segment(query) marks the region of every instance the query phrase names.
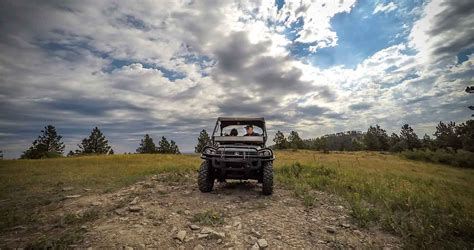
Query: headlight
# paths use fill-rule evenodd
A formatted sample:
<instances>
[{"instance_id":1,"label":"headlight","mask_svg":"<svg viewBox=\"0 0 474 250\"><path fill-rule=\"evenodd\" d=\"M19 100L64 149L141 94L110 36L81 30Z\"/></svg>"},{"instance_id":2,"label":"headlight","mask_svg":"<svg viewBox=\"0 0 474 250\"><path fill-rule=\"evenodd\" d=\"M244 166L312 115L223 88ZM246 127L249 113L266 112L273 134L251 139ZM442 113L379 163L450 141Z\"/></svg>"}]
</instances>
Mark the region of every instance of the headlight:
<instances>
[{"instance_id":1,"label":"headlight","mask_svg":"<svg viewBox=\"0 0 474 250\"><path fill-rule=\"evenodd\" d=\"M205 154L215 154L216 152L216 150L212 148L209 147L207 148L202 152Z\"/></svg>"},{"instance_id":2,"label":"headlight","mask_svg":"<svg viewBox=\"0 0 474 250\"><path fill-rule=\"evenodd\" d=\"M260 152L259 150L259 155L262 156L271 156L271 151L269 150L261 150Z\"/></svg>"}]
</instances>

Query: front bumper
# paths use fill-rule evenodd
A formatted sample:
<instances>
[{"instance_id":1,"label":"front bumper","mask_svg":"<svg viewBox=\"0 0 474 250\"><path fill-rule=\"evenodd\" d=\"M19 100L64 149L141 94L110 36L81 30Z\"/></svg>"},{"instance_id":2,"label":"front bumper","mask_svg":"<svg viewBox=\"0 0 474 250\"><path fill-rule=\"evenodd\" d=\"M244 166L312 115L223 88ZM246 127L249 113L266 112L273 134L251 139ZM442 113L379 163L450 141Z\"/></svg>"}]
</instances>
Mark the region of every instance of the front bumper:
<instances>
[{"instance_id":1,"label":"front bumper","mask_svg":"<svg viewBox=\"0 0 474 250\"><path fill-rule=\"evenodd\" d=\"M201 157L210 162L212 167L216 172L216 177L221 180L230 179L259 179L263 163L266 162L271 161L275 158L267 158L263 159L259 158L245 158L247 159L239 158L231 158L209 157Z\"/></svg>"},{"instance_id":2,"label":"front bumper","mask_svg":"<svg viewBox=\"0 0 474 250\"><path fill-rule=\"evenodd\" d=\"M227 149L227 151L223 151L217 152L213 154L202 153L201 158L209 162L213 169L214 168L219 179L258 179L261 174L262 163L273 161L275 159L273 153L269 156L258 155L257 149L254 154L250 154L248 150L247 153L237 154L231 150Z\"/></svg>"},{"instance_id":3,"label":"front bumper","mask_svg":"<svg viewBox=\"0 0 474 250\"><path fill-rule=\"evenodd\" d=\"M249 158L244 159L242 158L220 158L214 157L212 158L204 158L211 161L214 168L221 169L225 169L244 170L246 169L251 170L258 169L262 166L262 162L269 161L273 160L271 159Z\"/></svg>"}]
</instances>

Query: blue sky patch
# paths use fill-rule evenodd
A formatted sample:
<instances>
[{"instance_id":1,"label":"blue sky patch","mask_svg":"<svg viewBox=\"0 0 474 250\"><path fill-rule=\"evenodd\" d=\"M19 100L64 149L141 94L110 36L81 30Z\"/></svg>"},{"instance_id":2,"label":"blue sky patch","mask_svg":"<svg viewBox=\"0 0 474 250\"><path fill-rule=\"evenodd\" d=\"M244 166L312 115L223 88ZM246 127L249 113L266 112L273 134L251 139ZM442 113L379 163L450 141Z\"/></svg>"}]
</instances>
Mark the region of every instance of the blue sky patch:
<instances>
[{"instance_id":1,"label":"blue sky patch","mask_svg":"<svg viewBox=\"0 0 474 250\"><path fill-rule=\"evenodd\" d=\"M186 76L187 75L181 72L180 72L165 68L166 67L157 66L156 68L162 72L164 77L168 78L170 81L174 82L175 80L184 79Z\"/></svg>"},{"instance_id":2,"label":"blue sky patch","mask_svg":"<svg viewBox=\"0 0 474 250\"><path fill-rule=\"evenodd\" d=\"M278 10L280 10L283 6L285 3L285 1L283 0L275 0L275 5L276 5Z\"/></svg>"},{"instance_id":3,"label":"blue sky patch","mask_svg":"<svg viewBox=\"0 0 474 250\"><path fill-rule=\"evenodd\" d=\"M146 23L142 20L134 16L130 15L125 15L125 22L130 26L137 29L147 31L149 30L149 28Z\"/></svg>"},{"instance_id":4,"label":"blue sky patch","mask_svg":"<svg viewBox=\"0 0 474 250\"><path fill-rule=\"evenodd\" d=\"M188 54L183 56L184 59L186 64L197 64L202 69L204 69L215 64L212 59L208 56L204 55L192 54Z\"/></svg>"},{"instance_id":5,"label":"blue sky patch","mask_svg":"<svg viewBox=\"0 0 474 250\"><path fill-rule=\"evenodd\" d=\"M463 62L468 60L469 58L467 57L473 54L474 54L474 48L470 48L465 50L464 50L459 53L458 53L457 57L458 61L457 63L460 64L464 63Z\"/></svg>"},{"instance_id":6,"label":"blue sky patch","mask_svg":"<svg viewBox=\"0 0 474 250\"><path fill-rule=\"evenodd\" d=\"M319 49L313 54L308 54L308 59L310 63L323 69L335 66L341 65L347 68L354 68L365 59L377 52L387 47L407 41L407 29L411 28L416 17L408 14L408 10L412 10L413 8L422 4L422 1L409 0L396 2L398 8L390 12L380 12L373 15L373 12L377 3L371 1L363 0L357 2L350 13L340 13L335 15L331 20L331 25L338 37L338 45L334 47L328 47ZM304 55L304 51L308 49L310 45L306 44L299 44L292 50L298 56Z\"/></svg>"}]
</instances>

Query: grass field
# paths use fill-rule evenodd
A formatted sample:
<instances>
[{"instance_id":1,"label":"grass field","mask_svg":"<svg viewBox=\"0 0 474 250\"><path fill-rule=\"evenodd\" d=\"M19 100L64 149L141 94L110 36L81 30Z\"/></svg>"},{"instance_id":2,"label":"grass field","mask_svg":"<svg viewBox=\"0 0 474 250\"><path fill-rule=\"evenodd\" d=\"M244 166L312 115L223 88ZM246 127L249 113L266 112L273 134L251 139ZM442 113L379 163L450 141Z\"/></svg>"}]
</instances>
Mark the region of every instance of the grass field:
<instances>
[{"instance_id":1,"label":"grass field","mask_svg":"<svg viewBox=\"0 0 474 250\"><path fill-rule=\"evenodd\" d=\"M277 151L277 159L275 163L275 176L277 184L294 190L295 195L301 197L303 203L308 206L316 204L310 190L315 189L337 194L346 200L352 211L353 218L361 227L380 226L386 230L402 237L407 247L473 247L474 231L474 192L473 186L474 170L456 168L435 164L406 160L396 155L360 152L354 153L332 153L326 154L309 151ZM166 172L176 173L170 176L178 181L181 175L197 170L201 159L196 155L117 155L113 156L96 156L39 160L0 160L0 232L18 225L25 225L41 222L41 215L36 213L38 207L63 199L62 187L74 187L73 194L88 192L101 193L113 191L142 179L148 175Z\"/></svg>"}]
</instances>

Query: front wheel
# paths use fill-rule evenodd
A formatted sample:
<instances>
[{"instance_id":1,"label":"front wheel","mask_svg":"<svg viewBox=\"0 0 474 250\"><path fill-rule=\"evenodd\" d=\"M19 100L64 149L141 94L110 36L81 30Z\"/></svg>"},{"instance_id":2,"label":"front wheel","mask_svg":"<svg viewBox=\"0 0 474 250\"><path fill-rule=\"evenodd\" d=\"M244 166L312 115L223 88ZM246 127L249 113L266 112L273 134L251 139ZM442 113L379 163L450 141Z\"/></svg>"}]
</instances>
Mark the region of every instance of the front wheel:
<instances>
[{"instance_id":1,"label":"front wheel","mask_svg":"<svg viewBox=\"0 0 474 250\"><path fill-rule=\"evenodd\" d=\"M265 195L271 195L273 192L273 169L272 162L267 162L263 164L263 168L262 185L262 193Z\"/></svg>"},{"instance_id":2,"label":"front wheel","mask_svg":"<svg viewBox=\"0 0 474 250\"><path fill-rule=\"evenodd\" d=\"M204 161L201 165L199 170L198 177L198 186L201 192L208 192L212 191L214 183L214 180L208 161Z\"/></svg>"}]
</instances>

